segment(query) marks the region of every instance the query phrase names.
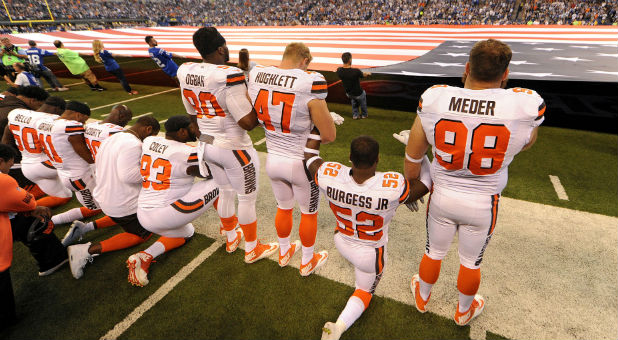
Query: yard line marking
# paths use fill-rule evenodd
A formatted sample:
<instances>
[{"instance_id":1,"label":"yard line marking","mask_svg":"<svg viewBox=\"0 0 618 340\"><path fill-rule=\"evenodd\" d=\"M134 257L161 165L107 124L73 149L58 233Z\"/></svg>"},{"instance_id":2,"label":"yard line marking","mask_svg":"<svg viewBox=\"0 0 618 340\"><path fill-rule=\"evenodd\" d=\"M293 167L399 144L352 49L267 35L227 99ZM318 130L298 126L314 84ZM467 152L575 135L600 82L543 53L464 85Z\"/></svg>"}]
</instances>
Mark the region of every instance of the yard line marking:
<instances>
[{"instance_id":1,"label":"yard line marking","mask_svg":"<svg viewBox=\"0 0 618 340\"><path fill-rule=\"evenodd\" d=\"M559 199L562 200L566 200L568 201L569 199L565 190L560 181L558 176L549 175L550 180L552 183Z\"/></svg>"},{"instance_id":2,"label":"yard line marking","mask_svg":"<svg viewBox=\"0 0 618 340\"><path fill-rule=\"evenodd\" d=\"M147 116L153 114L153 112L148 112L137 116L135 116L131 119L134 120L140 118L144 116Z\"/></svg>"},{"instance_id":3,"label":"yard line marking","mask_svg":"<svg viewBox=\"0 0 618 340\"><path fill-rule=\"evenodd\" d=\"M262 138L262 139L258 141L255 143L253 144L255 145L259 145L263 144L266 140L266 138Z\"/></svg>"},{"instance_id":4,"label":"yard line marking","mask_svg":"<svg viewBox=\"0 0 618 340\"><path fill-rule=\"evenodd\" d=\"M168 119L164 119L164 120L159 121L160 124L164 124Z\"/></svg>"},{"instance_id":5,"label":"yard line marking","mask_svg":"<svg viewBox=\"0 0 618 340\"><path fill-rule=\"evenodd\" d=\"M96 107L91 109L91 111L97 110L103 108L113 106L115 105L133 101L161 94L173 91L179 90L179 88L172 88L174 89L170 89L150 94L141 96L134 98L116 102L114 103L108 104L101 106ZM103 115L101 116L105 116L107 115Z\"/></svg>"},{"instance_id":6,"label":"yard line marking","mask_svg":"<svg viewBox=\"0 0 618 340\"><path fill-rule=\"evenodd\" d=\"M124 320L117 324L113 328L100 338L101 340L106 339L116 339L121 335L145 313L174 289L176 285L186 278L190 274L209 257L219 248L224 244L220 241L215 241L213 244L204 250L195 258L181 269L172 277L166 282L154 293L147 299L130 313Z\"/></svg>"}]
</instances>

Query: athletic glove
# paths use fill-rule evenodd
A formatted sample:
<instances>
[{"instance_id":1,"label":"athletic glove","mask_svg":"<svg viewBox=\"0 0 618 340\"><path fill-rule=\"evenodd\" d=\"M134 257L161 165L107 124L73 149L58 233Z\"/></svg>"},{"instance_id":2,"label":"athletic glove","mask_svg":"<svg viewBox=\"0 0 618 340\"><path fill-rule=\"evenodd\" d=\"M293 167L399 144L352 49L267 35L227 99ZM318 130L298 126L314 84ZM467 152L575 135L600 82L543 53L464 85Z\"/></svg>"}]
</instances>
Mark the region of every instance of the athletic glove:
<instances>
[{"instance_id":1,"label":"athletic glove","mask_svg":"<svg viewBox=\"0 0 618 340\"><path fill-rule=\"evenodd\" d=\"M395 133L394 132L393 137L405 145L407 145L409 137L410 131L411 130L403 130L397 134Z\"/></svg>"},{"instance_id":2,"label":"athletic glove","mask_svg":"<svg viewBox=\"0 0 618 340\"><path fill-rule=\"evenodd\" d=\"M338 114L334 112L330 112L331 116L333 120L336 125L339 125L343 124L344 120L344 118Z\"/></svg>"}]
</instances>

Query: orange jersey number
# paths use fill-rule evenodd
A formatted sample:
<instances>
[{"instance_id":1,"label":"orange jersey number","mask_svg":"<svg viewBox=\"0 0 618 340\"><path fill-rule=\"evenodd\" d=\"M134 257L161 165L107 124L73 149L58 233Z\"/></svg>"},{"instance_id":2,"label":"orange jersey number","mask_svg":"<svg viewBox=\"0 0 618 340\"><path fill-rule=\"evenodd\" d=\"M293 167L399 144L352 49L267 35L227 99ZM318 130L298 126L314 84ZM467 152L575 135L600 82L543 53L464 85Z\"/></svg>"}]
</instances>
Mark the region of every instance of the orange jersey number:
<instances>
[{"instance_id":1,"label":"orange jersey number","mask_svg":"<svg viewBox=\"0 0 618 340\"><path fill-rule=\"evenodd\" d=\"M445 169L454 171L464 168L464 161L466 149L469 144L472 152L469 156L467 167L473 175L488 175L493 174L501 168L508 147L510 136L510 132L507 127L501 124L480 124L473 131L470 143L467 140L468 129L461 121L447 120L443 119L436 123L435 128L435 147L439 150L444 153L450 154L450 159L443 157L436 153L436 157L438 161ZM482 164L483 159L489 159L489 167L483 167Z\"/></svg>"},{"instance_id":2,"label":"orange jersey number","mask_svg":"<svg viewBox=\"0 0 618 340\"><path fill-rule=\"evenodd\" d=\"M341 165L336 163L326 163L326 167L324 170L324 175L335 177L337 176L340 169L341 169Z\"/></svg>"},{"instance_id":3,"label":"orange jersey number","mask_svg":"<svg viewBox=\"0 0 618 340\"><path fill-rule=\"evenodd\" d=\"M40 144L38 140L37 132L34 128L27 127L20 131L20 126L12 124L10 124L9 128L13 134L16 143L19 150L23 151L24 149L30 153L35 154L41 153L42 149Z\"/></svg>"},{"instance_id":4,"label":"orange jersey number","mask_svg":"<svg viewBox=\"0 0 618 340\"><path fill-rule=\"evenodd\" d=\"M382 183L382 187L384 187L397 188L399 175L392 173L386 173L384 176L383 182Z\"/></svg>"},{"instance_id":5,"label":"orange jersey number","mask_svg":"<svg viewBox=\"0 0 618 340\"><path fill-rule=\"evenodd\" d=\"M61 163L63 162L61 158L57 153L53 145L51 135L49 135L39 134L39 139L38 137L39 142L42 147L43 150L48 157L51 161L57 163Z\"/></svg>"},{"instance_id":6,"label":"orange jersey number","mask_svg":"<svg viewBox=\"0 0 618 340\"><path fill-rule=\"evenodd\" d=\"M225 113L221 107L218 103L215 96L208 92L200 92L198 96L191 90L187 89L183 89L183 95L186 99L194 108L197 114L197 118L202 118L205 116L206 118L221 117L225 117ZM212 110L214 114L210 112Z\"/></svg>"},{"instance_id":7,"label":"orange jersey number","mask_svg":"<svg viewBox=\"0 0 618 340\"><path fill-rule=\"evenodd\" d=\"M338 222L337 230L342 233L349 236L354 236L355 232L355 229L359 239L372 241L376 241L380 240L383 234L382 228L384 221L382 216L372 214L365 212L358 212L354 218L355 222L352 221L353 217L352 216L351 209L338 206L331 202L328 203ZM371 222L371 224L358 224L363 223Z\"/></svg>"},{"instance_id":8,"label":"orange jersey number","mask_svg":"<svg viewBox=\"0 0 618 340\"><path fill-rule=\"evenodd\" d=\"M152 184L152 189L158 191L165 190L170 187L171 168L171 164L167 159L158 158L153 162L151 156L144 154L141 159L141 165L140 170L143 180L142 184L143 188L149 188ZM151 169L157 171L155 178L157 182L151 182L149 178L151 173Z\"/></svg>"},{"instance_id":9,"label":"orange jersey number","mask_svg":"<svg viewBox=\"0 0 618 340\"><path fill-rule=\"evenodd\" d=\"M277 118L275 122L279 121L280 129L282 133L290 133L290 126L293 106L295 98L295 94L275 91L272 92L272 100L270 101L270 105L275 106L281 106L281 111L272 113L273 117L269 111L269 90L261 89L258 93L254 105L259 119L266 129L272 131L277 131L276 127L272 124L272 117Z\"/></svg>"},{"instance_id":10,"label":"orange jersey number","mask_svg":"<svg viewBox=\"0 0 618 340\"><path fill-rule=\"evenodd\" d=\"M85 138L86 143L89 149L94 160L96 161L96 155L101 144L101 142L96 140L90 140L89 138Z\"/></svg>"}]
</instances>

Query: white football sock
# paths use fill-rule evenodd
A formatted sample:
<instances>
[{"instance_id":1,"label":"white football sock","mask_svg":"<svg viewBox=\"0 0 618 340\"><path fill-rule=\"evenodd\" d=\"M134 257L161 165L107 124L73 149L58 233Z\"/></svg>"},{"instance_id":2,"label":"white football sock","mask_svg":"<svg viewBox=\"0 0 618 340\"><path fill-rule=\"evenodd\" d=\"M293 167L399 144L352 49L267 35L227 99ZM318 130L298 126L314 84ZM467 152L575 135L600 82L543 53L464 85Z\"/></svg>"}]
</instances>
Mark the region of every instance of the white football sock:
<instances>
[{"instance_id":1,"label":"white football sock","mask_svg":"<svg viewBox=\"0 0 618 340\"><path fill-rule=\"evenodd\" d=\"M245 252L249 253L255 249L257 245L257 240L249 242L248 243L245 239Z\"/></svg>"},{"instance_id":2,"label":"white football sock","mask_svg":"<svg viewBox=\"0 0 618 340\"><path fill-rule=\"evenodd\" d=\"M165 246L160 242L158 241L154 243L143 252L145 252L149 254L155 258L165 252Z\"/></svg>"},{"instance_id":3,"label":"white football sock","mask_svg":"<svg viewBox=\"0 0 618 340\"><path fill-rule=\"evenodd\" d=\"M229 231L225 231L226 233L227 241L230 242L234 241L236 239L237 235L237 230L235 229L233 229Z\"/></svg>"},{"instance_id":4,"label":"white football sock","mask_svg":"<svg viewBox=\"0 0 618 340\"><path fill-rule=\"evenodd\" d=\"M87 222L89 223L85 223L82 231L85 233L92 231L95 229L94 224L93 222Z\"/></svg>"},{"instance_id":5,"label":"white football sock","mask_svg":"<svg viewBox=\"0 0 618 340\"><path fill-rule=\"evenodd\" d=\"M426 302L430 295L433 284L425 283L427 282L423 281L419 276L419 289L421 297Z\"/></svg>"},{"instance_id":6,"label":"white football sock","mask_svg":"<svg viewBox=\"0 0 618 340\"><path fill-rule=\"evenodd\" d=\"M338 324L340 320L345 324L345 331L361 316L365 309L365 305L361 299L355 296L351 296L348 301L344 309L341 313L337 321Z\"/></svg>"},{"instance_id":7,"label":"white football sock","mask_svg":"<svg viewBox=\"0 0 618 340\"><path fill-rule=\"evenodd\" d=\"M308 247L302 246L302 257L301 264L304 265L311 261L314 255L314 246Z\"/></svg>"},{"instance_id":8,"label":"white football sock","mask_svg":"<svg viewBox=\"0 0 618 340\"><path fill-rule=\"evenodd\" d=\"M285 255L290 248L291 248L290 242L290 238L289 236L285 238L278 238L279 244L280 254L281 256Z\"/></svg>"},{"instance_id":9,"label":"white football sock","mask_svg":"<svg viewBox=\"0 0 618 340\"><path fill-rule=\"evenodd\" d=\"M56 225L64 224L73 222L74 221L83 218L83 215L80 209L81 208L74 208L62 213L52 216L52 222Z\"/></svg>"},{"instance_id":10,"label":"white football sock","mask_svg":"<svg viewBox=\"0 0 618 340\"><path fill-rule=\"evenodd\" d=\"M458 309L460 313L462 313L468 311L474 299L475 295L466 295L460 292L459 293L459 305Z\"/></svg>"}]
</instances>

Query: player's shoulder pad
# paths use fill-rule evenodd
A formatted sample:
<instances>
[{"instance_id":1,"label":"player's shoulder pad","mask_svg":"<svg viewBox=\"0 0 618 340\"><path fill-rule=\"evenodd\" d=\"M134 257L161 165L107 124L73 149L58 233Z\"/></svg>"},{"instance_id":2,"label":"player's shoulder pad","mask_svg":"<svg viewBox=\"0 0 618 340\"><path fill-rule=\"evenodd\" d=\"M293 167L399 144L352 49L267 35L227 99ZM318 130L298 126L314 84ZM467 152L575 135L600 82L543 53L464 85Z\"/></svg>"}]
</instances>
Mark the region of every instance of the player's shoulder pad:
<instances>
[{"instance_id":1,"label":"player's shoulder pad","mask_svg":"<svg viewBox=\"0 0 618 340\"><path fill-rule=\"evenodd\" d=\"M382 173L381 181L377 184L386 192L388 192L391 199L396 200L401 203L407 199L410 190L409 183L401 173L397 172L390 171Z\"/></svg>"},{"instance_id":2,"label":"player's shoulder pad","mask_svg":"<svg viewBox=\"0 0 618 340\"><path fill-rule=\"evenodd\" d=\"M84 128L84 124L80 122L72 120L64 120L62 125L60 126L64 126L64 132L68 134L75 134L84 133L85 129Z\"/></svg>"},{"instance_id":3,"label":"player's shoulder pad","mask_svg":"<svg viewBox=\"0 0 618 340\"><path fill-rule=\"evenodd\" d=\"M443 92L449 88L450 86L442 84L437 84L439 85L434 85L424 91L419 100L417 111L421 115L423 107L426 107L430 105L437 99L441 96Z\"/></svg>"},{"instance_id":4,"label":"player's shoulder pad","mask_svg":"<svg viewBox=\"0 0 618 340\"><path fill-rule=\"evenodd\" d=\"M322 74L318 72L308 71L304 71L310 76L311 82L311 93L317 95L323 94L321 95L327 94L328 90L327 82Z\"/></svg>"},{"instance_id":5,"label":"player's shoulder pad","mask_svg":"<svg viewBox=\"0 0 618 340\"><path fill-rule=\"evenodd\" d=\"M530 116L536 120L543 119L546 108L546 105L542 97L535 91L527 88L516 87L507 90L511 91L516 98L516 102L523 108L522 112Z\"/></svg>"},{"instance_id":6,"label":"player's shoulder pad","mask_svg":"<svg viewBox=\"0 0 618 340\"><path fill-rule=\"evenodd\" d=\"M245 83L245 76L243 71L237 67L225 65L217 65L215 68L225 74L226 82L226 86L233 86L243 84Z\"/></svg>"}]
</instances>

